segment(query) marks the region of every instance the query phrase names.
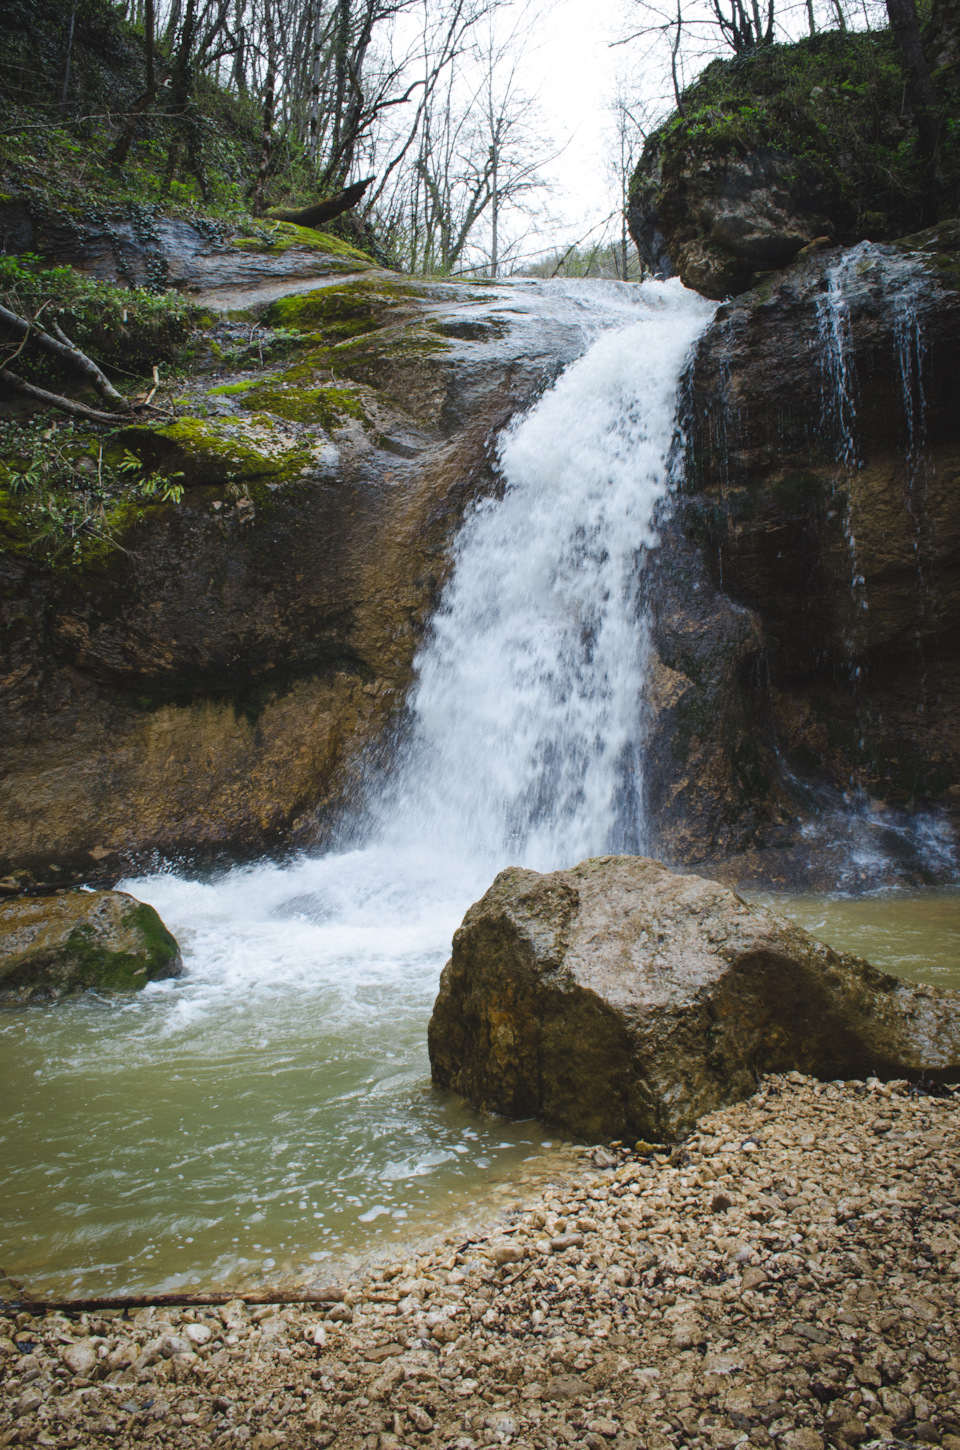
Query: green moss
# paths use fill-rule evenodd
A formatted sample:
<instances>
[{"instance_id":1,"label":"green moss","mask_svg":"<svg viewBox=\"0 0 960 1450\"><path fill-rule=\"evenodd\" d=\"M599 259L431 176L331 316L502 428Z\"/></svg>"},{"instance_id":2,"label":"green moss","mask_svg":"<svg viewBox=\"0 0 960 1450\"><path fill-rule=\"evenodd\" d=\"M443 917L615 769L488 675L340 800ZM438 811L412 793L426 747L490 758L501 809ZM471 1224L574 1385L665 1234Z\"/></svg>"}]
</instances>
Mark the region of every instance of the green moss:
<instances>
[{"instance_id":1,"label":"green moss","mask_svg":"<svg viewBox=\"0 0 960 1450\"><path fill-rule=\"evenodd\" d=\"M255 228L249 228L250 234L234 239L232 246L243 251L277 254L297 247L334 257L343 262L353 263L349 270L357 270L357 263L367 268L374 264L369 255L339 238L313 229L278 220L270 220Z\"/></svg>"},{"instance_id":2,"label":"green moss","mask_svg":"<svg viewBox=\"0 0 960 1450\"><path fill-rule=\"evenodd\" d=\"M946 123L938 164L943 184L936 200L904 99L905 82L895 41L888 30L865 33L824 32L793 44L764 47L735 59L714 61L683 95L685 115L674 114L647 142L630 189L648 191L665 204L664 220L669 222L671 187L683 188L683 179L729 154L776 153L782 178L815 200L833 220L839 241L848 244L859 239L891 240L908 230L935 200L941 216L954 216L960 196L960 133L952 118Z\"/></svg>"},{"instance_id":3,"label":"green moss","mask_svg":"<svg viewBox=\"0 0 960 1450\"><path fill-rule=\"evenodd\" d=\"M265 378L253 378L240 381L230 384L221 385L208 390L208 396L239 396L268 382L275 382L280 380L282 374L272 374Z\"/></svg>"},{"instance_id":4,"label":"green moss","mask_svg":"<svg viewBox=\"0 0 960 1450\"><path fill-rule=\"evenodd\" d=\"M328 431L343 426L345 418L353 418L365 423L369 421L356 392L343 387L327 386L311 390L287 384L279 386L258 388L244 398L244 405L294 422L319 425Z\"/></svg>"},{"instance_id":5,"label":"green moss","mask_svg":"<svg viewBox=\"0 0 960 1450\"><path fill-rule=\"evenodd\" d=\"M182 471L186 484L236 482L257 479L282 482L296 477L313 466L316 462L313 442L290 434L269 413L256 413L245 419L222 419L180 418L175 423L157 428L135 427L124 431L121 440L150 466Z\"/></svg>"},{"instance_id":6,"label":"green moss","mask_svg":"<svg viewBox=\"0 0 960 1450\"><path fill-rule=\"evenodd\" d=\"M390 297L369 294L364 288L345 287L341 288L323 288L279 299L268 309L265 319L269 325L294 328L303 333L317 334L326 341L337 341L368 333L382 326L389 312L396 304Z\"/></svg>"},{"instance_id":7,"label":"green moss","mask_svg":"<svg viewBox=\"0 0 960 1450\"><path fill-rule=\"evenodd\" d=\"M8 489L0 488L0 552L22 557L30 556L34 539L34 534L15 497Z\"/></svg>"},{"instance_id":8,"label":"green moss","mask_svg":"<svg viewBox=\"0 0 960 1450\"><path fill-rule=\"evenodd\" d=\"M127 936L133 935L140 939L135 950L117 950L103 944L102 938L90 924L79 923L70 934L64 946L64 955L73 965L73 984L76 988L110 991L134 990L143 986L152 979L169 975L180 954L178 944L153 908L144 903L138 903L124 914L123 921Z\"/></svg>"}]
</instances>

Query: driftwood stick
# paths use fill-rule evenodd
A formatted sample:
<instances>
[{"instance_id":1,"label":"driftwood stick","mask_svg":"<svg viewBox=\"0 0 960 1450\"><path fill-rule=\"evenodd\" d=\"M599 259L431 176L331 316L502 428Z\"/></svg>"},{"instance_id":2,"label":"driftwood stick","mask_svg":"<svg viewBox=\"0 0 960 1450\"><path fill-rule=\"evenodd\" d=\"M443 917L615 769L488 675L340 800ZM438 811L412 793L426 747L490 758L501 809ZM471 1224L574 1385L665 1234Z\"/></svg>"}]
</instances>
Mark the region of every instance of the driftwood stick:
<instances>
[{"instance_id":1,"label":"driftwood stick","mask_svg":"<svg viewBox=\"0 0 960 1450\"><path fill-rule=\"evenodd\" d=\"M0 379L12 387L39 401L73 415L94 421L115 424L122 419L122 415L100 411L38 387L3 366L0 370Z\"/></svg>"},{"instance_id":2,"label":"driftwood stick","mask_svg":"<svg viewBox=\"0 0 960 1450\"><path fill-rule=\"evenodd\" d=\"M275 1290L254 1293L224 1292L202 1293L168 1293L53 1300L18 1299L9 1301L0 1299L0 1313L23 1312L30 1314L170 1306L193 1307L219 1306L238 1301L248 1305L303 1304L331 1305L343 1301L343 1291L332 1289L288 1291Z\"/></svg>"}]
</instances>

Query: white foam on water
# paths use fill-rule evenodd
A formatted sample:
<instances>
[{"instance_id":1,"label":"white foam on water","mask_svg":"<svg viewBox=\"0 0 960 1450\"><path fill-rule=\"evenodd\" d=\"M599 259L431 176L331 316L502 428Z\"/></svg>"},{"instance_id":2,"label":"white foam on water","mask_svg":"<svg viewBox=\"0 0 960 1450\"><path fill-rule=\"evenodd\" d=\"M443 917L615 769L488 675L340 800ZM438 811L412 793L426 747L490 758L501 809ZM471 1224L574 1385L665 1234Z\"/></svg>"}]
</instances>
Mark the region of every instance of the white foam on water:
<instances>
[{"instance_id":1,"label":"white foam on water","mask_svg":"<svg viewBox=\"0 0 960 1450\"><path fill-rule=\"evenodd\" d=\"M610 327L525 416L505 432L498 447L503 496L481 501L467 517L456 543L453 574L418 660L408 740L393 776L374 795L364 848L286 864L245 867L207 884L165 873L126 884L155 907L186 945L188 979L151 990L177 1004L166 1018L166 1031L186 1025L224 996L233 1000L293 990L327 993L335 1017L364 1016L366 989L391 985L398 1013L432 992L455 926L498 869L514 863L548 870L612 848L642 845L640 721L646 639L637 596L643 550L653 544L655 511L667 491L679 376L693 344L713 314L714 306L670 281L637 288L564 286L565 303L600 299L591 324Z\"/></svg>"}]
</instances>

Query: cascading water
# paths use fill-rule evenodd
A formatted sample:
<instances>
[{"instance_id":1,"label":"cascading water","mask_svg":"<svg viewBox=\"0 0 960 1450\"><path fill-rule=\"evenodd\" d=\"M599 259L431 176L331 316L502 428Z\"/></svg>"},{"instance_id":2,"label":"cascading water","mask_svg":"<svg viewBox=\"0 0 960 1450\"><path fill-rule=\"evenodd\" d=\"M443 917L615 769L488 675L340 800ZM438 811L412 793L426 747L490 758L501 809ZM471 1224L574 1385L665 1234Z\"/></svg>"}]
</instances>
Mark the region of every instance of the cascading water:
<instances>
[{"instance_id":1,"label":"cascading water","mask_svg":"<svg viewBox=\"0 0 960 1450\"><path fill-rule=\"evenodd\" d=\"M453 929L496 870L513 863L547 868L642 842L639 735L646 632L638 609L638 574L668 482L678 383L685 359L715 308L674 282L634 288L585 284L578 297L599 340L500 441L501 497L479 503L461 529L450 583L419 659L409 729L394 776L377 792L351 852L237 870L212 883L163 874L130 885L156 907L186 948L187 975L116 1006L87 999L16 1015L0 1027L10 1098L20 1104L4 1125L6 1268L31 1282L117 1289L271 1275L403 1233L419 1214L477 1196L487 1173L513 1171L541 1145L540 1130L494 1122L425 1091L425 1025ZM77 1126L86 1101L97 1132Z\"/></svg>"},{"instance_id":2,"label":"cascading water","mask_svg":"<svg viewBox=\"0 0 960 1450\"><path fill-rule=\"evenodd\" d=\"M641 555L652 543L654 513L667 488L678 381L686 355L714 309L679 288L644 288L644 320L601 339L528 416L504 435L499 451L504 497L483 502L463 527L457 544L455 570L421 659L413 706L412 736L403 765L377 811L382 839L397 844L419 840L477 863L485 874L509 859L546 870L608 848L636 849L643 838L638 737L645 643L637 596Z\"/></svg>"},{"instance_id":3,"label":"cascading water","mask_svg":"<svg viewBox=\"0 0 960 1450\"><path fill-rule=\"evenodd\" d=\"M850 564L850 615L846 635L846 668L857 711L861 750L870 722L869 684L866 678L866 617L870 606L869 589L861 563L858 536L863 517L856 477L864 465L864 446L859 423L860 386L853 352L852 310L866 306L881 317L892 332L898 366L905 471L903 509L915 561L918 675L920 682L916 706L918 718L924 714L923 625L927 605L924 554L929 541L923 537L927 462L924 315L930 296L925 270L913 257L898 254L890 248L865 241L843 252L826 270L827 287L818 303L818 328L822 375L821 435L834 443L837 470L835 492ZM846 809L839 815L827 807L804 828L809 837L843 836L845 861L840 882L847 886L883 873L892 861L905 855L936 878L957 870L951 829L936 814L897 812L879 806L851 779Z\"/></svg>"}]
</instances>

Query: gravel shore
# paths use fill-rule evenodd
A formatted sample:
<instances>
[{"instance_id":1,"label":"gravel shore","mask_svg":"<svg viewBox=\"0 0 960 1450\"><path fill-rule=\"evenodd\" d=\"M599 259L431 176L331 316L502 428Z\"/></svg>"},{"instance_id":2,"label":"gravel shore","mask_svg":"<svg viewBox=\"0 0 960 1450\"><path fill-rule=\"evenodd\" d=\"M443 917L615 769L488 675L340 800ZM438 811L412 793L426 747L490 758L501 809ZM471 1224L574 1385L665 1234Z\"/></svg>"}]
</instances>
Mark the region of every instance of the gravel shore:
<instances>
[{"instance_id":1,"label":"gravel shore","mask_svg":"<svg viewBox=\"0 0 960 1450\"><path fill-rule=\"evenodd\" d=\"M327 1447L560 1447L661 1450L689 1446L726 1450L740 1443L794 1450L871 1445L935 1445L960 1450L960 1096L918 1096L904 1084L826 1084L794 1074L766 1079L752 1100L702 1119L695 1134L669 1153L619 1148L585 1150L580 1170L509 1210L483 1241L455 1243L379 1270L377 1278L340 1286L327 1307L141 1311L128 1321L119 1314L0 1318L0 1446L112 1447L138 1445L296 1450Z\"/></svg>"}]
</instances>

